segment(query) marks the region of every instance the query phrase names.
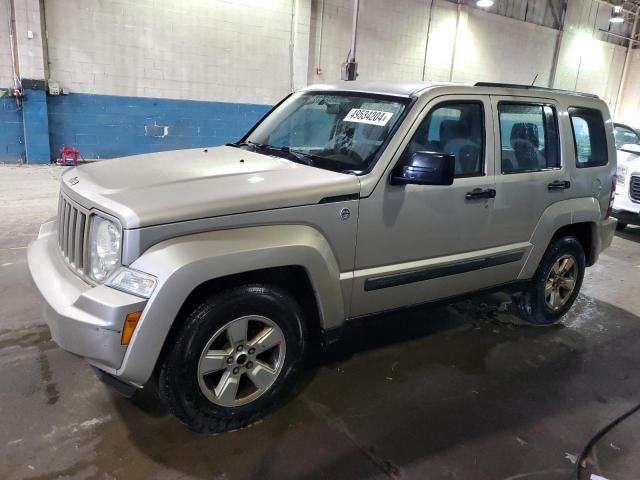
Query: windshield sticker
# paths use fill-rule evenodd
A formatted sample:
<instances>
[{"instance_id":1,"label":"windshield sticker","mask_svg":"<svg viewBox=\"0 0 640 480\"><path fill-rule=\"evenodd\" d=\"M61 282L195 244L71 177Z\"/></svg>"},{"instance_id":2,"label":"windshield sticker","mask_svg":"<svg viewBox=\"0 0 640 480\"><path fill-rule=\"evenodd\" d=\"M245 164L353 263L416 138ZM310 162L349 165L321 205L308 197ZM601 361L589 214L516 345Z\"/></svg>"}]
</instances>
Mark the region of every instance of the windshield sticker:
<instances>
[{"instance_id":1,"label":"windshield sticker","mask_svg":"<svg viewBox=\"0 0 640 480\"><path fill-rule=\"evenodd\" d=\"M352 122L368 124L380 126L385 126L394 114L392 113L382 111L353 108L344 119L345 122Z\"/></svg>"}]
</instances>

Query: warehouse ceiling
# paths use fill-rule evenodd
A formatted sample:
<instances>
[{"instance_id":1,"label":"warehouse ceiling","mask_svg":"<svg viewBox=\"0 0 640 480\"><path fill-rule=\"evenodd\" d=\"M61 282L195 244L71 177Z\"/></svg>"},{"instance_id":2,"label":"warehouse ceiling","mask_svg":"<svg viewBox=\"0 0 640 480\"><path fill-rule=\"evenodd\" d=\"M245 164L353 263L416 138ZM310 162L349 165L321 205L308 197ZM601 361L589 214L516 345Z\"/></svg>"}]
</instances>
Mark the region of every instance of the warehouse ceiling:
<instances>
[{"instance_id":1,"label":"warehouse ceiling","mask_svg":"<svg viewBox=\"0 0 640 480\"><path fill-rule=\"evenodd\" d=\"M620 45L627 45L627 40L620 37L630 37L632 33L634 17L636 12L640 11L640 0L628 0L620 2L601 0L591 0L583 3L579 21L584 28L592 28L594 37L600 40ZM493 6L486 8L476 7L476 0L448 0L454 3L459 3L503 16L555 29L559 29L562 23L563 14L567 8L567 0L495 0ZM622 5L624 12L624 22L616 24L609 21L612 14L613 5ZM636 42L635 48L640 47ZM611 32L611 35L603 32ZM637 29L640 31L640 24Z\"/></svg>"}]
</instances>

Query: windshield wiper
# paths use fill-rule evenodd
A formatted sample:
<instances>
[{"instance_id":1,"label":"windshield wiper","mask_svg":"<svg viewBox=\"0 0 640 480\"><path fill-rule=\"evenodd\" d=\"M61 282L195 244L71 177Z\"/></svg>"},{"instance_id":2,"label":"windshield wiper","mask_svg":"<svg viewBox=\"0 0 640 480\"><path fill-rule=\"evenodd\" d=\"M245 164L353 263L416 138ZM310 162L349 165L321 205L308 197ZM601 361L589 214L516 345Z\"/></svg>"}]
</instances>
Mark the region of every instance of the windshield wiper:
<instances>
[{"instance_id":1,"label":"windshield wiper","mask_svg":"<svg viewBox=\"0 0 640 480\"><path fill-rule=\"evenodd\" d=\"M301 151L288 149L288 152L293 155L296 155L300 161L310 166L315 166L315 163L319 161L321 162L325 161L326 163L327 159L321 156Z\"/></svg>"},{"instance_id":2,"label":"windshield wiper","mask_svg":"<svg viewBox=\"0 0 640 480\"><path fill-rule=\"evenodd\" d=\"M266 144L254 144L258 150L264 150L278 154L284 154L285 157L291 160L310 166L312 166L314 162L314 156L306 154L302 152L291 150L290 147L286 146L279 147Z\"/></svg>"},{"instance_id":3,"label":"windshield wiper","mask_svg":"<svg viewBox=\"0 0 640 480\"><path fill-rule=\"evenodd\" d=\"M282 146L280 147L267 144L259 144L249 141L242 142L230 143L226 146L241 147L252 147L254 151L262 150L275 153L294 161L300 163L310 166L314 165L315 161L322 160L324 159L319 156L295 150L291 150L289 146Z\"/></svg>"},{"instance_id":4,"label":"windshield wiper","mask_svg":"<svg viewBox=\"0 0 640 480\"><path fill-rule=\"evenodd\" d=\"M238 148L241 147L246 147L244 146L252 147L255 152L257 146L255 143L247 141L242 142L238 142L225 144L225 146L229 146Z\"/></svg>"}]
</instances>

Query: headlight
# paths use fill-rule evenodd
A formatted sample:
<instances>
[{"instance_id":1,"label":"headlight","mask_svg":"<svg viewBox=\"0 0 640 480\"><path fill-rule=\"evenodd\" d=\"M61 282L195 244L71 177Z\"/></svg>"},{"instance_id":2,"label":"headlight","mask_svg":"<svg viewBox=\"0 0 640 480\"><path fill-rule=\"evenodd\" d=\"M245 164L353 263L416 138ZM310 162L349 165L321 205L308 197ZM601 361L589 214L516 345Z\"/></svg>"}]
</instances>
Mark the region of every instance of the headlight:
<instances>
[{"instance_id":1,"label":"headlight","mask_svg":"<svg viewBox=\"0 0 640 480\"><path fill-rule=\"evenodd\" d=\"M151 275L124 267L121 267L109 277L105 283L106 285L141 297L148 298L151 296L156 284L156 279Z\"/></svg>"},{"instance_id":2,"label":"headlight","mask_svg":"<svg viewBox=\"0 0 640 480\"><path fill-rule=\"evenodd\" d=\"M120 265L121 233L114 223L98 216L93 216L90 226L89 237L89 274L91 278L98 282L102 282Z\"/></svg>"},{"instance_id":3,"label":"headlight","mask_svg":"<svg viewBox=\"0 0 640 480\"><path fill-rule=\"evenodd\" d=\"M617 168L616 179L617 184L620 186L624 186L625 182L625 180L628 168L627 167L623 165L619 165Z\"/></svg>"}]
</instances>

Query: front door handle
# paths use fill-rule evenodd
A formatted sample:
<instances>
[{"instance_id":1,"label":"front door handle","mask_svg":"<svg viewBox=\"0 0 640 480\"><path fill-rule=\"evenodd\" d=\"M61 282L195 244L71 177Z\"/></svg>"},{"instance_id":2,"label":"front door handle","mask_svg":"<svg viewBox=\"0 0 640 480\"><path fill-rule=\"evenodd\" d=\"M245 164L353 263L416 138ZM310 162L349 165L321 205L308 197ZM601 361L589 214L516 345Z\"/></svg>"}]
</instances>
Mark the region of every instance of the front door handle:
<instances>
[{"instance_id":1,"label":"front door handle","mask_svg":"<svg viewBox=\"0 0 640 480\"><path fill-rule=\"evenodd\" d=\"M569 189L571 185L570 181L557 180L548 184L547 188L549 189L547 190L562 190Z\"/></svg>"},{"instance_id":2,"label":"front door handle","mask_svg":"<svg viewBox=\"0 0 640 480\"><path fill-rule=\"evenodd\" d=\"M477 188L465 194L465 199L470 200L480 199L487 198L495 198L496 194L496 189L485 189Z\"/></svg>"}]
</instances>

